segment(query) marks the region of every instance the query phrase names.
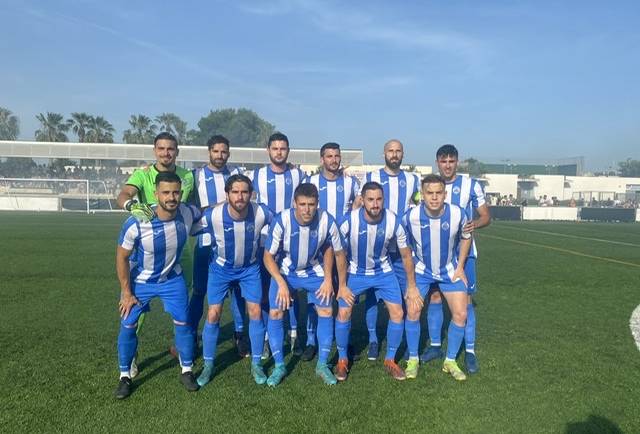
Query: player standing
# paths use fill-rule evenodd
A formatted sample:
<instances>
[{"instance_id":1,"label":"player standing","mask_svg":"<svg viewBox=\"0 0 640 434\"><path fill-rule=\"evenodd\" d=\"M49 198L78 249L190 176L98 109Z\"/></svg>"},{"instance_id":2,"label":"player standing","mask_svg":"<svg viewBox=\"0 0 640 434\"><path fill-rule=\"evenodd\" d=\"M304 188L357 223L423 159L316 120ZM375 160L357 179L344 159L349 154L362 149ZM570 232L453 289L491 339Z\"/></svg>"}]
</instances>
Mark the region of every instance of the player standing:
<instances>
[{"instance_id":1,"label":"player standing","mask_svg":"<svg viewBox=\"0 0 640 434\"><path fill-rule=\"evenodd\" d=\"M356 177L343 174L341 164L341 155L340 144L330 142L324 144L320 150L320 156L322 168L319 173L308 177L307 181L315 185L319 193L319 208L328 212L339 225L346 213L350 211L359 194L360 186ZM308 306L307 313L307 343L302 355L302 360L309 361L314 357L316 350L316 336L317 316L312 304ZM334 275L334 285L336 279Z\"/></svg>"},{"instance_id":2,"label":"player standing","mask_svg":"<svg viewBox=\"0 0 640 434\"><path fill-rule=\"evenodd\" d=\"M417 174L404 171L400 168L403 160L403 145L400 141L393 139L385 143L383 153L386 165L381 169L366 174L366 182L374 181L382 186L384 194L384 208L394 212L400 219L408 209L416 203L414 197L419 191L420 180ZM367 356L370 361L378 359L379 350L376 330L378 309L376 297L370 291L366 298L366 322L369 335L369 347ZM407 279L401 256L394 245L389 247L389 256L400 286L404 290L407 285Z\"/></svg>"},{"instance_id":3,"label":"player standing","mask_svg":"<svg viewBox=\"0 0 640 434\"><path fill-rule=\"evenodd\" d=\"M387 351L384 363L385 370L395 379L415 378L412 371L404 372L395 361L396 351L402 340L404 329L402 298L402 293L388 255L389 245L396 245L401 256L409 285L406 290L408 304L417 303L421 307L422 301L416 288L411 249L406 245L406 233L397 216L392 211L383 209L383 188L376 181L364 184L361 193L363 205L360 209L348 212L340 226L349 263L347 285L341 288L338 294L339 309L335 329L339 358L335 371L336 378L340 381L347 380L348 364L347 352L351 322L352 306L356 298L366 291L373 291L377 299L383 299L390 315L387 330Z\"/></svg>"},{"instance_id":4,"label":"player standing","mask_svg":"<svg viewBox=\"0 0 640 434\"><path fill-rule=\"evenodd\" d=\"M286 375L283 350L283 311L290 308L292 299L297 297L297 290L305 290L309 301L313 302L318 315L318 360L315 371L327 385L336 384L337 380L326 364L332 346L334 325L332 307L333 293L332 274L333 264L336 259L341 286L346 284L346 263L341 238L335 221L325 210L318 210L318 190L313 184L305 183L297 187L294 194L295 208L286 210L276 216L269 231L269 236L265 245L264 264L272 277L269 293L270 309L268 327L270 345L275 362L275 367L267 381L268 386L276 387Z\"/></svg>"},{"instance_id":5,"label":"player standing","mask_svg":"<svg viewBox=\"0 0 640 434\"><path fill-rule=\"evenodd\" d=\"M446 192L444 177L432 174L423 178L421 191L424 205L410 209L403 218L403 223L407 232L409 242L416 257L416 281L422 300L426 296L431 286L436 283L445 298L452 314L452 318L448 331L448 344L446 356L442 370L449 373L457 380L465 380L466 376L460 369L455 360L463 340L467 314L467 280L464 272L464 268L471 244L471 234L468 230L466 212L458 206L445 203ZM405 321L405 328L409 357L408 363L414 366L417 374L420 327L419 321L421 312L416 303L407 303L407 317Z\"/></svg>"},{"instance_id":6,"label":"player standing","mask_svg":"<svg viewBox=\"0 0 640 434\"><path fill-rule=\"evenodd\" d=\"M465 231L470 232L490 224L491 218L482 187L477 180L468 176L457 174L458 158L458 152L455 146L448 144L441 147L437 150L436 157L439 172L446 182L446 203L457 205L465 210L468 223ZM465 266L465 274L469 282L468 289L467 318L465 330L465 366L468 372L472 374L478 372L479 368L475 352L476 318L472 296L477 292L476 279L476 265L477 251L474 239ZM433 290L430 297L427 318L431 344L420 357L424 362L443 357L441 346L441 333L443 321L443 311L440 291ZM478 218L474 220L474 215L477 211Z\"/></svg>"},{"instance_id":7,"label":"player standing","mask_svg":"<svg viewBox=\"0 0 640 434\"><path fill-rule=\"evenodd\" d=\"M262 230L268 228L272 214L265 206L250 201L252 193L252 184L248 176L235 174L228 178L225 185L227 201L206 210L201 222L204 231L203 243L213 245L207 287L208 310L203 332L203 348L204 368L197 381L200 386L207 384L212 377L217 343L220 327L219 323L224 299L232 285L239 285L249 313L249 331L252 359L251 372L256 384L264 384L267 379L260 364L265 333L261 310L262 290L259 265L257 256Z\"/></svg>"},{"instance_id":8,"label":"player standing","mask_svg":"<svg viewBox=\"0 0 640 434\"><path fill-rule=\"evenodd\" d=\"M193 354L193 341L190 327L188 323L188 293L179 262L182 251L188 236L199 217L199 211L194 207L187 206L180 203L181 189L181 181L177 174L169 172L163 172L157 175L154 198L158 205L151 208L154 214L148 222L139 222L133 217L128 218L122 228L116 253L116 268L121 290L119 309L122 318L118 340L118 348L120 371L120 379L115 396L120 399L130 396L132 385L130 370L132 361L136 353L138 342L136 330L140 315L149 310L149 304L152 298L159 297L163 302L165 310L173 317L176 345L179 351L182 370L181 381L187 390L194 391L199 389L192 374ZM130 267L129 258L134 250L137 260L133 268Z\"/></svg>"},{"instance_id":9,"label":"player standing","mask_svg":"<svg viewBox=\"0 0 640 434\"><path fill-rule=\"evenodd\" d=\"M236 168L230 167L226 164L230 156L229 142L227 138L221 135L214 135L207 142L210 163L193 171L195 204L202 209L214 206L226 200L225 185L228 177L241 172ZM204 235L199 235L194 249L193 272L193 288L189 304L189 321L194 329L194 337L197 337L197 331L203 312L203 304L207 289L207 283L211 245L204 245L203 241ZM237 287L231 291L231 310L235 326L234 342L241 358L250 355L244 336L245 304Z\"/></svg>"},{"instance_id":10,"label":"player standing","mask_svg":"<svg viewBox=\"0 0 640 434\"><path fill-rule=\"evenodd\" d=\"M295 188L303 182L306 176L302 170L291 167L288 163L288 156L290 150L288 136L278 132L271 135L268 140L267 148L270 164L254 170L248 173L253 183L253 188L256 193L256 201L266 206L275 214L292 207ZM294 300L292 307L289 311L291 349L294 354L299 355L303 352L297 339L298 300ZM270 276L266 269L262 267L261 272L265 294L268 290ZM265 341L265 351L268 355L268 346ZM267 315L266 311L262 314Z\"/></svg>"}]
</instances>

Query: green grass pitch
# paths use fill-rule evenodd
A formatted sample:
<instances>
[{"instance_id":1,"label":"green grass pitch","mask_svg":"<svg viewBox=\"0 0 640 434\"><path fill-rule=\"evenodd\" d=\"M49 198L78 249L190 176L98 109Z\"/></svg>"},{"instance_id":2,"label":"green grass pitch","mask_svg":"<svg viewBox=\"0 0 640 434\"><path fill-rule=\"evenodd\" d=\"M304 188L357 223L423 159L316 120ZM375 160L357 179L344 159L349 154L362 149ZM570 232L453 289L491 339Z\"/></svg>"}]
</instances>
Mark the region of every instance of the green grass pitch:
<instances>
[{"instance_id":1,"label":"green grass pitch","mask_svg":"<svg viewBox=\"0 0 640 434\"><path fill-rule=\"evenodd\" d=\"M421 366L418 380L395 382L383 372L382 361L370 362L364 358L355 364L347 382L327 388L313 373L314 364L286 357L291 373L277 389L255 386L249 374L249 359L238 360L230 340L233 329L226 306L216 364L220 367L210 385L196 393L187 393L179 383L177 363L166 353L172 338L171 320L155 302L140 339L140 372L133 395L121 403L112 396L117 382L118 285L114 268L114 250L123 215L0 213L0 371L2 382L0 397L0 432L305 432L440 432L517 433L640 432L640 355L629 330L629 317L640 301L640 224L498 222L478 232L480 289L477 298L479 374L460 384L441 372L439 362ZM353 318L355 348L366 353L365 329L361 312ZM381 315L377 333L383 337L386 318Z\"/></svg>"}]
</instances>

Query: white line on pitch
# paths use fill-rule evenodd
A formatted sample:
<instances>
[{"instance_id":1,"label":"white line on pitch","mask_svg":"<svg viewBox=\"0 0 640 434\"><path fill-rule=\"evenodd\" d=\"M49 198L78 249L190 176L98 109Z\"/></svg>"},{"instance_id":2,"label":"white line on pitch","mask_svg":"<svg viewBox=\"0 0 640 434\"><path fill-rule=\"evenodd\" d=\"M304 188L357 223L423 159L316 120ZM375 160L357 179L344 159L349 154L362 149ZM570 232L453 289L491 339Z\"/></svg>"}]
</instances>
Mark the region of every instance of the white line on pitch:
<instances>
[{"instance_id":1,"label":"white line on pitch","mask_svg":"<svg viewBox=\"0 0 640 434\"><path fill-rule=\"evenodd\" d=\"M529 246L543 248L557 251L570 254L577 256L608 262L624 265L636 267L640 268L640 264L636 263L628 262L615 259L592 255L558 247L524 241L507 238L491 235L484 233L480 233L478 237L485 237L514 243Z\"/></svg>"},{"instance_id":2,"label":"white line on pitch","mask_svg":"<svg viewBox=\"0 0 640 434\"><path fill-rule=\"evenodd\" d=\"M628 246L635 247L640 247L640 244L636 244L618 241L610 240L588 237L584 237L575 235L565 234L555 232L536 230L523 228L519 228L514 226L506 225L495 224L491 226L498 226L501 228L506 228L515 230L519 231L523 231L535 233L545 234L578 239L596 241L606 243Z\"/></svg>"}]
</instances>

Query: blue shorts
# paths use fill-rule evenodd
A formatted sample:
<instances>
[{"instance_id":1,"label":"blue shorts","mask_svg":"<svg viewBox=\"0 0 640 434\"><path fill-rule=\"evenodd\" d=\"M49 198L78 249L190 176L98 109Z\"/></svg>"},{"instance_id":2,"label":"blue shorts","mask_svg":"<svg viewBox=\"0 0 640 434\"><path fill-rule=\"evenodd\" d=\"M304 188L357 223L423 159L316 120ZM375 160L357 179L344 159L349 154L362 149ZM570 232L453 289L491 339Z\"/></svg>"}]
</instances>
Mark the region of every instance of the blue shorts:
<instances>
[{"instance_id":1,"label":"blue shorts","mask_svg":"<svg viewBox=\"0 0 640 434\"><path fill-rule=\"evenodd\" d=\"M121 324L125 326L131 326L136 324L141 314L150 310L150 302L153 298L158 297L162 300L164 306L164 310L170 314L174 321L188 323L188 291L183 276L181 275L160 283L138 283L132 280L131 285L132 293L138 300L141 305L134 305L126 319L121 319Z\"/></svg>"},{"instance_id":2,"label":"blue shorts","mask_svg":"<svg viewBox=\"0 0 640 434\"><path fill-rule=\"evenodd\" d=\"M262 288L260 280L260 272L258 263L245 267L237 268L227 267L223 267L212 261L209 267L208 281L207 286L207 299L209 305L222 304L230 289L239 284L242 297L249 302L259 304L262 298Z\"/></svg>"},{"instance_id":3,"label":"blue shorts","mask_svg":"<svg viewBox=\"0 0 640 434\"><path fill-rule=\"evenodd\" d=\"M372 289L378 301L381 299L386 302L397 304L402 304L402 296L398 281L394 273L390 272L371 276L367 276L348 274L347 284L357 299L368 290ZM338 300L339 307L348 307L348 304L342 299Z\"/></svg>"},{"instance_id":4,"label":"blue shorts","mask_svg":"<svg viewBox=\"0 0 640 434\"><path fill-rule=\"evenodd\" d=\"M209 266L211 254L211 246L201 246L197 242L194 248L193 273L193 287L194 291L204 293L207 288L207 283L209 270Z\"/></svg>"},{"instance_id":5,"label":"blue shorts","mask_svg":"<svg viewBox=\"0 0 640 434\"><path fill-rule=\"evenodd\" d=\"M312 276L305 277L291 276L283 276L288 285L291 297L296 298L298 289L307 291L307 304L313 304L319 307L331 307L332 305L333 296L327 303L322 303L315 293L317 291L324 281L324 277ZM269 303L270 309L280 309L276 302L276 297L278 289L278 285L274 279L271 279L269 290Z\"/></svg>"},{"instance_id":6,"label":"blue shorts","mask_svg":"<svg viewBox=\"0 0 640 434\"><path fill-rule=\"evenodd\" d=\"M455 282L444 282L440 280L436 280L429 276L418 274L416 274L416 284L420 293L421 297L424 299L433 285L437 283L437 286L441 292L467 292L467 288L462 280Z\"/></svg>"},{"instance_id":7,"label":"blue shorts","mask_svg":"<svg viewBox=\"0 0 640 434\"><path fill-rule=\"evenodd\" d=\"M406 272L404 268L403 262L401 257L394 258L390 257L391 263L399 285L402 290L406 290L407 282L407 276Z\"/></svg>"},{"instance_id":8,"label":"blue shorts","mask_svg":"<svg viewBox=\"0 0 640 434\"><path fill-rule=\"evenodd\" d=\"M464 269L466 277L467 277L468 283L467 293L471 295L477 293L476 261L476 257L469 257L466 261Z\"/></svg>"}]
</instances>

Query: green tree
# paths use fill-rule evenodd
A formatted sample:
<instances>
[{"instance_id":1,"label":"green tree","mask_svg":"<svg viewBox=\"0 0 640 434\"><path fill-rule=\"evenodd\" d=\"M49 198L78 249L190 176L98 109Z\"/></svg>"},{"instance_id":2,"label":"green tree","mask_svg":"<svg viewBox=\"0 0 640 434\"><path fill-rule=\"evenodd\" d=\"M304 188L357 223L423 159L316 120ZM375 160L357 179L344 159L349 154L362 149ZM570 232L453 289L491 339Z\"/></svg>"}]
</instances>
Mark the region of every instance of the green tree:
<instances>
[{"instance_id":1,"label":"green tree","mask_svg":"<svg viewBox=\"0 0 640 434\"><path fill-rule=\"evenodd\" d=\"M96 117L91 117L91 121L89 125L89 129L87 133L87 141L94 143L113 143L114 137L115 129L111 123L107 121L104 117L100 116L94 116Z\"/></svg>"},{"instance_id":2,"label":"green tree","mask_svg":"<svg viewBox=\"0 0 640 434\"><path fill-rule=\"evenodd\" d=\"M264 146L268 138L275 130L275 126L264 120L253 111L245 108L236 109L228 108L209 112L207 116L201 118L198 124L199 131L190 131L187 135L189 143L201 145L205 143L213 134L221 134L228 138L233 146L248 147Z\"/></svg>"},{"instance_id":3,"label":"green tree","mask_svg":"<svg viewBox=\"0 0 640 434\"><path fill-rule=\"evenodd\" d=\"M633 160L629 158L625 161L618 163L619 169L619 175L625 177L640 177L640 160Z\"/></svg>"},{"instance_id":4,"label":"green tree","mask_svg":"<svg viewBox=\"0 0 640 434\"><path fill-rule=\"evenodd\" d=\"M19 120L17 116L13 114L10 110L0 106L0 140L16 140L19 134Z\"/></svg>"},{"instance_id":5,"label":"green tree","mask_svg":"<svg viewBox=\"0 0 640 434\"><path fill-rule=\"evenodd\" d=\"M131 115L129 122L131 128L124 131L123 136L123 142L131 144L152 144L157 131L157 126L153 123L152 119L142 114L137 115Z\"/></svg>"},{"instance_id":6,"label":"green tree","mask_svg":"<svg viewBox=\"0 0 640 434\"><path fill-rule=\"evenodd\" d=\"M155 117L155 121L159 127L159 131L169 132L175 136L178 140L180 144L184 143L187 135L187 123L178 116L172 113L163 113L160 115Z\"/></svg>"},{"instance_id":7,"label":"green tree","mask_svg":"<svg viewBox=\"0 0 640 434\"><path fill-rule=\"evenodd\" d=\"M460 163L460 170L467 173L473 177L479 177L485 174L487 171L485 164L473 158L469 158L464 160Z\"/></svg>"},{"instance_id":8,"label":"green tree","mask_svg":"<svg viewBox=\"0 0 640 434\"><path fill-rule=\"evenodd\" d=\"M41 123L40 129L36 130L35 135L35 139L38 141L53 142L65 142L69 140L66 134L72 126L64 120L64 115L57 113L47 112L46 115L41 113L36 116L37 120Z\"/></svg>"},{"instance_id":9,"label":"green tree","mask_svg":"<svg viewBox=\"0 0 640 434\"><path fill-rule=\"evenodd\" d=\"M70 125L73 132L77 135L78 141L82 143L86 141L87 131L91 122L94 118L92 116L84 112L75 112L71 114L71 118L67 121Z\"/></svg>"}]
</instances>

